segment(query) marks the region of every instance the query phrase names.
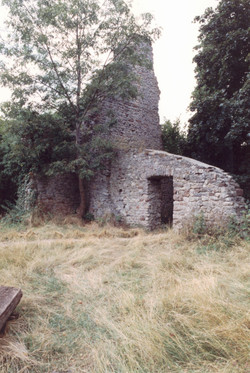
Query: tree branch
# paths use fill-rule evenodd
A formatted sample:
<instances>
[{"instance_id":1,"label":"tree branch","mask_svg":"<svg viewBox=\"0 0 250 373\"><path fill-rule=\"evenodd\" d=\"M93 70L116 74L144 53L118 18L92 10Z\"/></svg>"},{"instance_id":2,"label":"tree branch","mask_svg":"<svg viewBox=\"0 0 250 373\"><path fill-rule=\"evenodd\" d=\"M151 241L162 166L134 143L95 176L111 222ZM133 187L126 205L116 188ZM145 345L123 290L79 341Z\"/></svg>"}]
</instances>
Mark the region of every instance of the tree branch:
<instances>
[{"instance_id":1,"label":"tree branch","mask_svg":"<svg viewBox=\"0 0 250 373\"><path fill-rule=\"evenodd\" d=\"M65 96L74 112L75 110L76 112L75 106L72 101L69 95L67 90L64 85L62 81L56 65L52 56L52 55L51 51L47 42L43 42L48 53L53 68L55 72L60 85L64 92ZM36 23L42 35L45 39L46 41L46 34L44 33L40 24L35 22L35 20L32 14L26 5L23 2L22 6L23 5L33 21Z\"/></svg>"}]
</instances>

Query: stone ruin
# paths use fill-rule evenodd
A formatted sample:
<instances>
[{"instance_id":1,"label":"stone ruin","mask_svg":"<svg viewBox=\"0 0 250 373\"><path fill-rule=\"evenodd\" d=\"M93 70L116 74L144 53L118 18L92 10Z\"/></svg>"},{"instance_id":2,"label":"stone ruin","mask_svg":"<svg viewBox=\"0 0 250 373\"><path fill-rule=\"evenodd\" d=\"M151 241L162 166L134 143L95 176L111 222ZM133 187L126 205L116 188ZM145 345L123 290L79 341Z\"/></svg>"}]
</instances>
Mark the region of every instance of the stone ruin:
<instances>
[{"instance_id":1,"label":"stone ruin","mask_svg":"<svg viewBox=\"0 0 250 373\"><path fill-rule=\"evenodd\" d=\"M202 214L208 223L226 223L231 216L240 218L245 207L243 191L230 175L219 168L185 157L168 153L162 150L161 131L159 122L158 107L160 93L153 69L153 54L151 45L145 42L140 45L140 49L149 63L145 66L137 66L132 68L138 77L137 86L138 94L136 99L126 100L115 98L105 100L100 111L99 119L105 120L106 113L112 111L116 116L117 123L110 131L109 135L113 142L115 149L115 157L105 169L98 172L89 185L88 192L88 211L96 218L113 215L132 226L138 225L150 229L154 229L164 224L170 224L177 228L183 227L195 217ZM74 175L63 175L49 178L41 178L37 180L38 204L46 211L56 214L71 214L76 212L79 202L78 183Z\"/></svg>"}]
</instances>

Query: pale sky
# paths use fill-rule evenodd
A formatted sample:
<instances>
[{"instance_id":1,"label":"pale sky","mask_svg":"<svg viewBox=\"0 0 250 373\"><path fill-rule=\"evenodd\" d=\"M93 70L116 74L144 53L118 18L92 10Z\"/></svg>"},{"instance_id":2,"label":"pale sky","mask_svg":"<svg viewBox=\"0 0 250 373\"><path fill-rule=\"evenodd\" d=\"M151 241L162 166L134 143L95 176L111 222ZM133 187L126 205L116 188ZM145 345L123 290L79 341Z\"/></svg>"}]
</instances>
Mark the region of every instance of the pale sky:
<instances>
[{"instance_id":1,"label":"pale sky","mask_svg":"<svg viewBox=\"0 0 250 373\"><path fill-rule=\"evenodd\" d=\"M173 121L179 116L183 125L191 115L186 111L190 103L191 94L195 86L194 69L195 65L191 62L194 56L193 48L197 43L198 31L199 25L192 22L195 16L203 14L206 8L211 7L215 8L218 4L218 0L133 0L135 13L149 12L153 14L158 25L162 26L162 37L154 44L154 65L156 74L161 92L159 108L161 123L163 123L164 117Z\"/></svg>"},{"instance_id":2,"label":"pale sky","mask_svg":"<svg viewBox=\"0 0 250 373\"><path fill-rule=\"evenodd\" d=\"M186 123L190 115L187 111L190 100L191 94L195 86L194 69L194 65L192 61L194 55L193 48L197 43L198 29L198 25L192 22L195 16L203 14L207 7L211 7L215 8L218 4L218 0L132 0L134 13L137 14L148 12L152 13L156 19L156 24L162 28L162 37L154 44L154 65L156 74L161 92L159 109L161 124L165 118L172 120L180 117L182 124ZM0 102L10 99L10 93L5 89L0 87ZM4 8L0 5L0 30L3 31L3 20L5 16Z\"/></svg>"}]
</instances>

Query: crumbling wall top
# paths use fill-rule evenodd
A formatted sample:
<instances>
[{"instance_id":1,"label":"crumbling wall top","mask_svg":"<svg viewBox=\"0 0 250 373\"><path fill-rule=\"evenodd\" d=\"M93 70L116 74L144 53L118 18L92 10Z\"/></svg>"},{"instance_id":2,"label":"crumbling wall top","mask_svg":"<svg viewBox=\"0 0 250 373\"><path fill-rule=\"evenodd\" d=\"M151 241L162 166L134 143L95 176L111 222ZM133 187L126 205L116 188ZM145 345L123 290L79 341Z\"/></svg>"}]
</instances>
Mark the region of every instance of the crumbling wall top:
<instances>
[{"instance_id":1,"label":"crumbling wall top","mask_svg":"<svg viewBox=\"0 0 250 373\"><path fill-rule=\"evenodd\" d=\"M98 120L105 122L107 119L108 113L112 112L116 118L116 123L112 128L109 135L115 146L122 150L128 151L133 149L141 150L147 148L157 149L162 150L161 130L159 120L158 107L160 95L158 84L153 68L153 50L149 41L140 41L137 47L138 54L142 57L143 63L131 67L132 72L136 78L133 84L137 87L137 94L136 98L126 99L127 100L115 97L108 97L102 102Z\"/></svg>"}]
</instances>

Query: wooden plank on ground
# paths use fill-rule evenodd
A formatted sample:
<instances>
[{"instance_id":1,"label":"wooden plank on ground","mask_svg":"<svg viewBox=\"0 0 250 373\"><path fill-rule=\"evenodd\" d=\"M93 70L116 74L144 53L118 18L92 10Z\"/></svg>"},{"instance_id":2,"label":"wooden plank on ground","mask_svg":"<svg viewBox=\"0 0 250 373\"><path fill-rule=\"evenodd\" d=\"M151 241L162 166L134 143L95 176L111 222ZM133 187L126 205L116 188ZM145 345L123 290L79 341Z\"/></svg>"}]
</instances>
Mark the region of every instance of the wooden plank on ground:
<instances>
[{"instance_id":1,"label":"wooden plank on ground","mask_svg":"<svg viewBox=\"0 0 250 373\"><path fill-rule=\"evenodd\" d=\"M22 293L21 289L19 289L12 287L0 286L0 331L4 326L6 322L20 301L21 297L22 297Z\"/></svg>"}]
</instances>

